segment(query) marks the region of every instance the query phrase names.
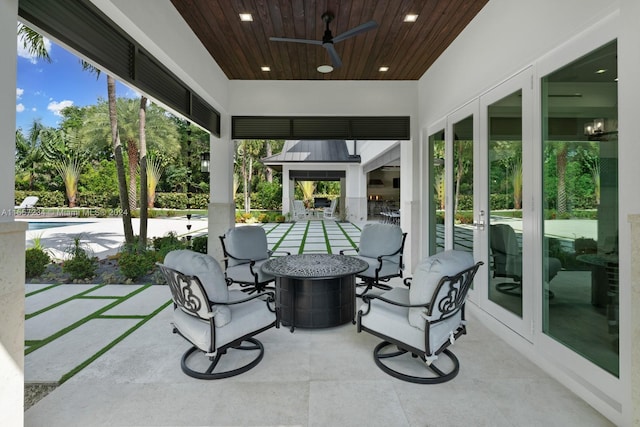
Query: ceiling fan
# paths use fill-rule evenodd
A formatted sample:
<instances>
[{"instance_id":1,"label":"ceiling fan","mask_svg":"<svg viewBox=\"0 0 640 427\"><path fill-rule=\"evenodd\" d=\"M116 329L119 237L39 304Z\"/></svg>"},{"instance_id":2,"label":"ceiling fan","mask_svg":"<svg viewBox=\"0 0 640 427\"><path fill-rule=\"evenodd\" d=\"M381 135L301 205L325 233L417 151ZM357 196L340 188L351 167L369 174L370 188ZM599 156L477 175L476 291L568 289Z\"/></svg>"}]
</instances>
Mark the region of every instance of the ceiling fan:
<instances>
[{"instance_id":1,"label":"ceiling fan","mask_svg":"<svg viewBox=\"0 0 640 427\"><path fill-rule=\"evenodd\" d=\"M335 37L334 38L329 27L330 22L334 19L334 15L329 12L325 12L321 17L326 26L326 28L322 40L317 40L290 38L270 37L270 41L292 42L317 45L320 45L326 49L330 57L333 67L336 68L340 67L342 64L340 57L336 51L334 45L336 43L355 36L359 34L376 28L378 25L376 21L372 20L351 29Z\"/></svg>"}]
</instances>

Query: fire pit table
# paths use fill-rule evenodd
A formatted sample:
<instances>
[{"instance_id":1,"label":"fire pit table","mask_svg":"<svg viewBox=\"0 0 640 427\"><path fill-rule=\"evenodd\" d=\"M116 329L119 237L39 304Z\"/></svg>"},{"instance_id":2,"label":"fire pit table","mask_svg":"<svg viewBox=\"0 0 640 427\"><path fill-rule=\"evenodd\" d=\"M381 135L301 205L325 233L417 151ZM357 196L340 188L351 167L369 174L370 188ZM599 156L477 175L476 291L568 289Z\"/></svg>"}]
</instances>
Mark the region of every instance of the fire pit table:
<instances>
[{"instance_id":1,"label":"fire pit table","mask_svg":"<svg viewBox=\"0 0 640 427\"><path fill-rule=\"evenodd\" d=\"M308 328L323 328L337 326L355 320L355 275L367 269L369 264L357 258L343 255L323 254L303 254L273 258L263 264L262 271L276 277L276 305L280 311L281 324L290 326L292 333L295 327Z\"/></svg>"}]
</instances>

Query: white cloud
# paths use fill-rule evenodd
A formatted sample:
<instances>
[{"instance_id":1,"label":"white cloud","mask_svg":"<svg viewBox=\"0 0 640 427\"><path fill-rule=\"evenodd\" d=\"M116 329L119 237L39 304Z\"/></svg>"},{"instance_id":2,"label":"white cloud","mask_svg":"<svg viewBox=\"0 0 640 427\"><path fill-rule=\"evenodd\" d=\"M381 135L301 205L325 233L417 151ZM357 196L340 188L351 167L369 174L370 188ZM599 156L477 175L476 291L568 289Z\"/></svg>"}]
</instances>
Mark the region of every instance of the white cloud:
<instances>
[{"instance_id":1,"label":"white cloud","mask_svg":"<svg viewBox=\"0 0 640 427\"><path fill-rule=\"evenodd\" d=\"M24 105L20 103L16 105L16 112L18 112L19 113L24 111L25 109Z\"/></svg>"},{"instance_id":2,"label":"white cloud","mask_svg":"<svg viewBox=\"0 0 640 427\"><path fill-rule=\"evenodd\" d=\"M20 88L16 88L16 99L20 99L24 92L24 89Z\"/></svg>"},{"instance_id":3,"label":"white cloud","mask_svg":"<svg viewBox=\"0 0 640 427\"><path fill-rule=\"evenodd\" d=\"M37 108L36 107L32 107L31 111L34 112L38 111L37 110Z\"/></svg>"},{"instance_id":4,"label":"white cloud","mask_svg":"<svg viewBox=\"0 0 640 427\"><path fill-rule=\"evenodd\" d=\"M38 58L30 53L24 46L24 41L23 43L24 36L20 34L17 40L17 52L18 56L29 60L32 64L36 64L38 62ZM49 54L51 51L51 42L48 38L44 37L43 39L44 47Z\"/></svg>"},{"instance_id":5,"label":"white cloud","mask_svg":"<svg viewBox=\"0 0 640 427\"><path fill-rule=\"evenodd\" d=\"M47 109L48 110L52 112L57 116L61 116L61 115L60 111L65 108L73 105L73 101L69 100L64 100L59 102L53 101L48 104Z\"/></svg>"}]
</instances>

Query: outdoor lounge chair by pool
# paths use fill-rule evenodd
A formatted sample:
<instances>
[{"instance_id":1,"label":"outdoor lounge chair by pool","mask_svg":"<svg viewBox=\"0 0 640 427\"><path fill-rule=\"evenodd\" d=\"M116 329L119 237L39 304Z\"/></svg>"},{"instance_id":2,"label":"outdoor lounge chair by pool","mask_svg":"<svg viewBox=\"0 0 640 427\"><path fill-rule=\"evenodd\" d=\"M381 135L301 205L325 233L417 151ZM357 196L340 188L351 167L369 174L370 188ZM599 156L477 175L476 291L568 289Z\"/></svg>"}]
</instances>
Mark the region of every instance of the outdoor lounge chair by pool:
<instances>
[{"instance_id":1,"label":"outdoor lounge chair by pool","mask_svg":"<svg viewBox=\"0 0 640 427\"><path fill-rule=\"evenodd\" d=\"M37 196L28 196L23 199L23 200L20 204L20 205L14 207L15 210L17 214L21 214L27 212L32 209L36 209L36 205L39 199Z\"/></svg>"}]
</instances>

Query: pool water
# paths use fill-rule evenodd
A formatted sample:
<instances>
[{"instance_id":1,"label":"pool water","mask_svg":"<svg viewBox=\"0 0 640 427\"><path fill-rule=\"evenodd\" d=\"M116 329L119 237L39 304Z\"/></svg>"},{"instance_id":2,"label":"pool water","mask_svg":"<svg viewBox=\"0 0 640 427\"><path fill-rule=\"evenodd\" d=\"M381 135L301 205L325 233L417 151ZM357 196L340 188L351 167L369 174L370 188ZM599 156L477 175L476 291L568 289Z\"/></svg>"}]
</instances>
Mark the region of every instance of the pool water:
<instances>
[{"instance_id":1,"label":"pool water","mask_svg":"<svg viewBox=\"0 0 640 427\"><path fill-rule=\"evenodd\" d=\"M59 227L69 226L76 225L86 224L89 222L28 222L28 230L40 230Z\"/></svg>"}]
</instances>

